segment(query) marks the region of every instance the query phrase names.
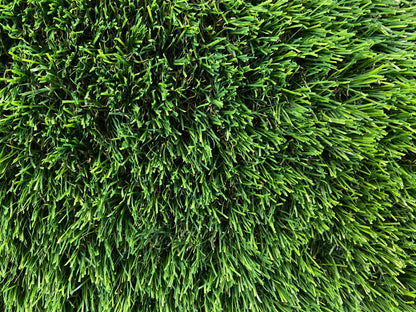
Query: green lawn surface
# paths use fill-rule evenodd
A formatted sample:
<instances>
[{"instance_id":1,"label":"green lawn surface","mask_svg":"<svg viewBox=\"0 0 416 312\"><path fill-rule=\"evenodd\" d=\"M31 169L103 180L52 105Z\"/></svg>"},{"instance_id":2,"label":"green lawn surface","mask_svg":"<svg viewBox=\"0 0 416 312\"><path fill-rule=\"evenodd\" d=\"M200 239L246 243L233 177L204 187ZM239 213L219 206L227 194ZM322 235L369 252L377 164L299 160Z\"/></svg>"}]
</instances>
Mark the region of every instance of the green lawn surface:
<instances>
[{"instance_id":1,"label":"green lawn surface","mask_svg":"<svg viewBox=\"0 0 416 312\"><path fill-rule=\"evenodd\" d=\"M118 0L0 0L0 311L78 312L227 311L415 312L416 280L416 2L408 0L275 0L262 1L222 0Z\"/></svg>"}]
</instances>

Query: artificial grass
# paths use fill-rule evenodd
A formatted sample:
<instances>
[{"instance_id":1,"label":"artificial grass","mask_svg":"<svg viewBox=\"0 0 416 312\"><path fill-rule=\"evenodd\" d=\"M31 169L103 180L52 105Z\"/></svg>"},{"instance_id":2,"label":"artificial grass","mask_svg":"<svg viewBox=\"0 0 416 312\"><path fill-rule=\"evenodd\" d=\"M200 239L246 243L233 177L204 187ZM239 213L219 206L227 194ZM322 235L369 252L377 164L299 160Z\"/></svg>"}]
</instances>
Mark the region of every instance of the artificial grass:
<instances>
[{"instance_id":1,"label":"artificial grass","mask_svg":"<svg viewBox=\"0 0 416 312\"><path fill-rule=\"evenodd\" d=\"M10 311L415 311L416 279L415 252L416 138L415 55L416 8L413 1L366 0L184 1L0 0L0 311Z\"/></svg>"}]
</instances>

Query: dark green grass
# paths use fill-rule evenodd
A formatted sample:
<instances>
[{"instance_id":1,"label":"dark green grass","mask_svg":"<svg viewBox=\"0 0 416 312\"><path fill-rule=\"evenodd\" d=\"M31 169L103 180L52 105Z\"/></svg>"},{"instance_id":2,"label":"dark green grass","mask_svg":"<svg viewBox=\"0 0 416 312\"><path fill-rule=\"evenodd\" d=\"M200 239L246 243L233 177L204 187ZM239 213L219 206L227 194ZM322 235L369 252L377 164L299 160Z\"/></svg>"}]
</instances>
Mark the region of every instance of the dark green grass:
<instances>
[{"instance_id":1,"label":"dark green grass","mask_svg":"<svg viewBox=\"0 0 416 312\"><path fill-rule=\"evenodd\" d=\"M0 0L0 311L343 311L416 312L416 222L416 83L416 9L414 1L364 0L184 1Z\"/></svg>"}]
</instances>

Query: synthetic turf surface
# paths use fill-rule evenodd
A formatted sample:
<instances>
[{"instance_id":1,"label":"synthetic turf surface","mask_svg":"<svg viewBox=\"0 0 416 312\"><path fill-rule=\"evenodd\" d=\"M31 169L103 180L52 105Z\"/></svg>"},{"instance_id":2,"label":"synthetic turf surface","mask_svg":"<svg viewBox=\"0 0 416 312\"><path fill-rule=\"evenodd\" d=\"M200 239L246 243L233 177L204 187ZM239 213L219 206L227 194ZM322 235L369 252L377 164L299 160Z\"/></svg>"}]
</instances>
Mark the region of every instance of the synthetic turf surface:
<instances>
[{"instance_id":1,"label":"synthetic turf surface","mask_svg":"<svg viewBox=\"0 0 416 312\"><path fill-rule=\"evenodd\" d=\"M415 311L416 279L416 212L416 113L415 54L416 8L413 1L366 0L258 1L128 1L0 0L0 311L348 311L400 312Z\"/></svg>"}]
</instances>

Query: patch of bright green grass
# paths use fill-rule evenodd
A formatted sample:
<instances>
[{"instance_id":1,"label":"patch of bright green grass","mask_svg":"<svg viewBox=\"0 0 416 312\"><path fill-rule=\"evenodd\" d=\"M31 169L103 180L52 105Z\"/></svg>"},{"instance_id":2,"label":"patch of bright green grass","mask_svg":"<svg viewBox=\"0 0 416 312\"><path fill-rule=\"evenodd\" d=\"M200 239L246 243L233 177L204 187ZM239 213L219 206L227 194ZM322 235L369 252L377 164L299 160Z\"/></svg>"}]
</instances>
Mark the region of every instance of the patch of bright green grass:
<instances>
[{"instance_id":1,"label":"patch of bright green grass","mask_svg":"<svg viewBox=\"0 0 416 312\"><path fill-rule=\"evenodd\" d=\"M416 222L416 82L416 9L414 1L376 0L170 1L0 0L0 311L338 311L395 312L416 311Z\"/></svg>"}]
</instances>

